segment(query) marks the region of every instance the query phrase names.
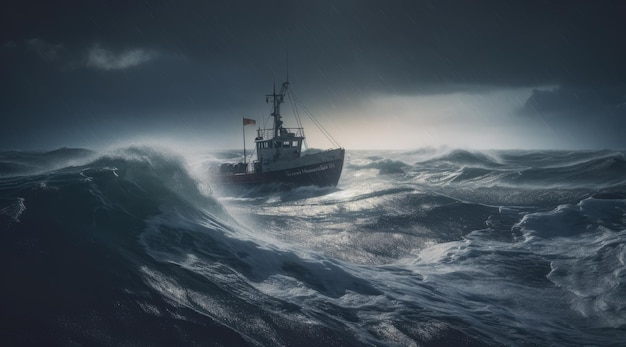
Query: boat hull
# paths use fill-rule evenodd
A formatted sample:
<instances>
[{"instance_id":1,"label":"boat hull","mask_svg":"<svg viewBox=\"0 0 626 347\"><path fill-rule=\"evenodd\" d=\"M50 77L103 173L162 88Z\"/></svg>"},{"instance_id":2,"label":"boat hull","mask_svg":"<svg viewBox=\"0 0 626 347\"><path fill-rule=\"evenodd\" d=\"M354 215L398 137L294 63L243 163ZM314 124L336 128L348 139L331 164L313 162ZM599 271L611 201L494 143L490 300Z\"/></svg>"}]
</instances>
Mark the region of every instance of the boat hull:
<instances>
[{"instance_id":1,"label":"boat hull","mask_svg":"<svg viewBox=\"0 0 626 347\"><path fill-rule=\"evenodd\" d=\"M283 168L278 168L267 172L220 174L213 177L214 182L224 186L254 186L266 184L279 184L293 187L296 186L306 186L313 185L321 187L336 186L340 178L343 166L345 151L343 148L334 150L302 158L301 163L297 160L292 161Z\"/></svg>"}]
</instances>

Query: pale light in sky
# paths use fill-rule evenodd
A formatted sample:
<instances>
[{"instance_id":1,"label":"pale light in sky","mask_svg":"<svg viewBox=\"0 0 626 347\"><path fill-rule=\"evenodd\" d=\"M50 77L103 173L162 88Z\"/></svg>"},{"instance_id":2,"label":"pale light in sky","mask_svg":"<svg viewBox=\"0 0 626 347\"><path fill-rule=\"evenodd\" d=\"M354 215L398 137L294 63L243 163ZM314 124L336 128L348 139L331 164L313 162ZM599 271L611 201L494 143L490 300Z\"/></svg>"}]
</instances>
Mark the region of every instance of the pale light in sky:
<instances>
[{"instance_id":1,"label":"pale light in sky","mask_svg":"<svg viewBox=\"0 0 626 347\"><path fill-rule=\"evenodd\" d=\"M535 117L529 117L519 114L519 110L532 93L533 89L548 89L553 87L527 88L488 90L473 93L456 93L412 96L408 95L378 95L365 99L357 105L331 109L322 111L319 117L333 135L343 146L353 149L403 149L427 146L448 146L464 148L553 148L556 144L554 131ZM311 143L324 143L324 137L309 129L308 134Z\"/></svg>"}]
</instances>

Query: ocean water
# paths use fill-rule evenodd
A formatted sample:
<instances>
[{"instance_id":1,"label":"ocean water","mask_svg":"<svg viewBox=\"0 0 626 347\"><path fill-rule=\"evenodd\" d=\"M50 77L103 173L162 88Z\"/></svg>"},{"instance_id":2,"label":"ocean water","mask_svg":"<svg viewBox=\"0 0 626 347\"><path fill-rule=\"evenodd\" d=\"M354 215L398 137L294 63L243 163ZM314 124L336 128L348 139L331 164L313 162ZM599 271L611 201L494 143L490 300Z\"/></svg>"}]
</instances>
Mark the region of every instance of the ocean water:
<instances>
[{"instance_id":1,"label":"ocean water","mask_svg":"<svg viewBox=\"0 0 626 347\"><path fill-rule=\"evenodd\" d=\"M209 167L224 159L237 158L238 152L180 154L144 145L105 152L71 149L42 152L0 151L0 339L3 345L246 346L499 346L554 345L626 346L626 159L621 151L473 151L438 149L406 151L348 151L342 177L337 188L303 187L286 191L273 187L225 192L211 183L207 175Z\"/></svg>"}]
</instances>

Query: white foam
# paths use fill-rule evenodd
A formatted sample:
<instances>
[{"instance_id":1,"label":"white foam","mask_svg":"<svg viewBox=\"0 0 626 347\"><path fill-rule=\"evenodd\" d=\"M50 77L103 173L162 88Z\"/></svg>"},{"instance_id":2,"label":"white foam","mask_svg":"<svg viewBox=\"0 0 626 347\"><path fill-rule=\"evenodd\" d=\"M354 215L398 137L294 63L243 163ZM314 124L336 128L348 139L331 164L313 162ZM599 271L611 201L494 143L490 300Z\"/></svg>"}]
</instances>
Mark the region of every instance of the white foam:
<instances>
[{"instance_id":1,"label":"white foam","mask_svg":"<svg viewBox=\"0 0 626 347\"><path fill-rule=\"evenodd\" d=\"M149 314L156 316L162 316L162 314L160 310L155 306L148 303L142 302L137 302L137 304L141 307L143 311Z\"/></svg>"},{"instance_id":2,"label":"white foam","mask_svg":"<svg viewBox=\"0 0 626 347\"><path fill-rule=\"evenodd\" d=\"M14 202L5 207L0 210L0 214L8 216L16 222L20 222L19 218L22 213L26 210L25 199L18 196Z\"/></svg>"}]
</instances>

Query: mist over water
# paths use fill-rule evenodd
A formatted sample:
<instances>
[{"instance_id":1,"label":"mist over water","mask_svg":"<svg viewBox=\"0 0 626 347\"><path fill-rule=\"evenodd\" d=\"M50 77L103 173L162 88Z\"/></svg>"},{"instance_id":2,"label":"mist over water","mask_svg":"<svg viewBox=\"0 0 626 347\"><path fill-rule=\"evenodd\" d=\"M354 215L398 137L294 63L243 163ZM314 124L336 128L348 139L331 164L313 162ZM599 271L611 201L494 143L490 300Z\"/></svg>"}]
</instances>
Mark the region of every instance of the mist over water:
<instances>
[{"instance_id":1,"label":"mist over water","mask_svg":"<svg viewBox=\"0 0 626 347\"><path fill-rule=\"evenodd\" d=\"M5 325L0 338L12 345L40 344L173 345L377 345L388 346L435 345L478 346L507 345L626 345L626 160L622 151L472 151L424 148L410 151L348 151L342 177L337 188L303 187L285 191L273 186L229 192L209 182L208 167L241 156L240 152L175 153L150 146L137 146L106 152L66 149L45 153L0 151L0 274L4 280L0 290Z\"/></svg>"}]
</instances>

